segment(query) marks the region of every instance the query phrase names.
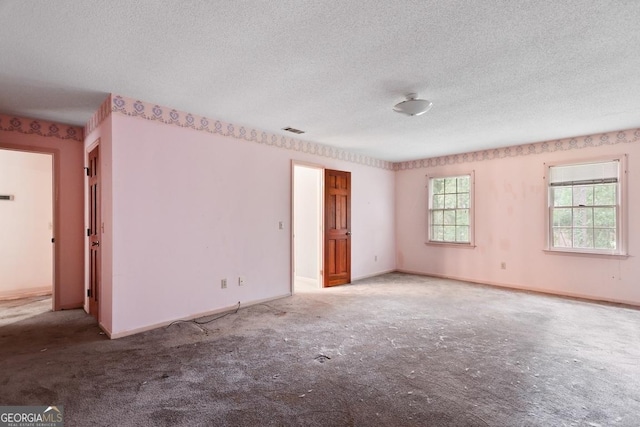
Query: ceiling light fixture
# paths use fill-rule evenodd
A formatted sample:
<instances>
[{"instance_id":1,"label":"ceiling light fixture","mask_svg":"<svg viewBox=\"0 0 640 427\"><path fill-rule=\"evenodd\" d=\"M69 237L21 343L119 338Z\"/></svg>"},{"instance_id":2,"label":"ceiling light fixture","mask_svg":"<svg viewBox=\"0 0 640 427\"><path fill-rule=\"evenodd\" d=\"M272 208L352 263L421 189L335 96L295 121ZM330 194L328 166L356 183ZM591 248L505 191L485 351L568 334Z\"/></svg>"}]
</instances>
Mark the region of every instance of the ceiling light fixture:
<instances>
[{"instance_id":1,"label":"ceiling light fixture","mask_svg":"<svg viewBox=\"0 0 640 427\"><path fill-rule=\"evenodd\" d=\"M425 100L421 99L417 99L417 94L411 93L406 95L406 100L396 104L393 108L394 111L410 116L417 116L426 113L432 106L432 102Z\"/></svg>"}]
</instances>

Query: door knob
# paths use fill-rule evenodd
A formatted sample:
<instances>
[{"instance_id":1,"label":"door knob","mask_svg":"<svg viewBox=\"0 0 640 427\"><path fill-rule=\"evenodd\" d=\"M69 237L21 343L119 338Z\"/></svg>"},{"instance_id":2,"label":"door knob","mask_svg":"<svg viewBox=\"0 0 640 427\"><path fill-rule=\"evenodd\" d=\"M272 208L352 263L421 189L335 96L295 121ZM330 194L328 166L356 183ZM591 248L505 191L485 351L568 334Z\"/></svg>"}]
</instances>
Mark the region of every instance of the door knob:
<instances>
[{"instance_id":1,"label":"door knob","mask_svg":"<svg viewBox=\"0 0 640 427\"><path fill-rule=\"evenodd\" d=\"M100 244L100 242L98 241L94 242L92 242L91 246L99 246Z\"/></svg>"},{"instance_id":2,"label":"door knob","mask_svg":"<svg viewBox=\"0 0 640 427\"><path fill-rule=\"evenodd\" d=\"M346 234L348 236L350 236L352 233L349 231L347 231Z\"/></svg>"}]
</instances>

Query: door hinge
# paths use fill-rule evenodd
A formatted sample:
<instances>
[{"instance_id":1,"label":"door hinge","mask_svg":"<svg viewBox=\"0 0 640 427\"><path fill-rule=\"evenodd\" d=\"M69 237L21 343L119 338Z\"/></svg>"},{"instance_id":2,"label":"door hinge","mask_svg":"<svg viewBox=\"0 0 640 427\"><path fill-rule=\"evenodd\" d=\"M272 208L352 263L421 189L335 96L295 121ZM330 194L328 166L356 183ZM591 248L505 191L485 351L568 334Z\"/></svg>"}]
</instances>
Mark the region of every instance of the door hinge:
<instances>
[{"instance_id":1,"label":"door hinge","mask_svg":"<svg viewBox=\"0 0 640 427\"><path fill-rule=\"evenodd\" d=\"M91 297L91 289L87 289L87 297Z\"/></svg>"},{"instance_id":2,"label":"door hinge","mask_svg":"<svg viewBox=\"0 0 640 427\"><path fill-rule=\"evenodd\" d=\"M51 243L55 243L55 238L51 238Z\"/></svg>"},{"instance_id":3,"label":"door hinge","mask_svg":"<svg viewBox=\"0 0 640 427\"><path fill-rule=\"evenodd\" d=\"M87 167L82 168L85 170L86 174L86 176L90 176L90 169L91 168Z\"/></svg>"},{"instance_id":4,"label":"door hinge","mask_svg":"<svg viewBox=\"0 0 640 427\"><path fill-rule=\"evenodd\" d=\"M90 235L90 229L88 228L86 229L87 237L91 236Z\"/></svg>"}]
</instances>

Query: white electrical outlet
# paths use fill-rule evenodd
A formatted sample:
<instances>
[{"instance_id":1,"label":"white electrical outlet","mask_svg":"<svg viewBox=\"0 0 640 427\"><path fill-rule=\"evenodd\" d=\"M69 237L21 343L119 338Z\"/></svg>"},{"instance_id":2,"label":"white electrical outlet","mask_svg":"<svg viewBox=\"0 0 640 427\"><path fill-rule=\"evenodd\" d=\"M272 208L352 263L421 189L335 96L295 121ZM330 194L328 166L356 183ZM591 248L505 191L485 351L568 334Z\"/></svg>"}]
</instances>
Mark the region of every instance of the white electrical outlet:
<instances>
[{"instance_id":1,"label":"white electrical outlet","mask_svg":"<svg viewBox=\"0 0 640 427\"><path fill-rule=\"evenodd\" d=\"M240 286L244 286L245 284L245 278L241 276L238 279L238 285Z\"/></svg>"},{"instance_id":2,"label":"white electrical outlet","mask_svg":"<svg viewBox=\"0 0 640 427\"><path fill-rule=\"evenodd\" d=\"M506 262L501 262L501 269L506 270Z\"/></svg>"},{"instance_id":3,"label":"white electrical outlet","mask_svg":"<svg viewBox=\"0 0 640 427\"><path fill-rule=\"evenodd\" d=\"M227 279L225 278L223 279L221 279L221 288L223 289L227 288Z\"/></svg>"}]
</instances>

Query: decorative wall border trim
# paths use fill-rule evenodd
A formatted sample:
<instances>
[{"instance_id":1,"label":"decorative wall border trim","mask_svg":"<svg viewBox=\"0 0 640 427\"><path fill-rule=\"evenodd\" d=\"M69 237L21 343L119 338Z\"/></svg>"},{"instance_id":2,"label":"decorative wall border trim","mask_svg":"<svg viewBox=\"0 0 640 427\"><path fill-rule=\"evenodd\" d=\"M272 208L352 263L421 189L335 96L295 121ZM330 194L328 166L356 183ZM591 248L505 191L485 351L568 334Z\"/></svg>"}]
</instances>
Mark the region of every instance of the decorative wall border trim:
<instances>
[{"instance_id":1,"label":"decorative wall border trim","mask_svg":"<svg viewBox=\"0 0 640 427\"><path fill-rule=\"evenodd\" d=\"M52 137L64 140L72 140L82 142L84 138L82 127L62 124L43 120L39 120L21 117L5 115L0 115L0 131L9 132L16 132L31 135L36 135L44 137Z\"/></svg>"},{"instance_id":2,"label":"decorative wall border trim","mask_svg":"<svg viewBox=\"0 0 640 427\"><path fill-rule=\"evenodd\" d=\"M589 135L534 143L452 155L395 163L394 170L405 170L425 168L465 163L514 157L580 149L623 143L632 143L640 141L640 128L627 130L610 132L597 135Z\"/></svg>"},{"instance_id":3,"label":"decorative wall border trim","mask_svg":"<svg viewBox=\"0 0 640 427\"><path fill-rule=\"evenodd\" d=\"M388 170L394 170L394 163L354 153L338 148L279 135L216 120L137 100L119 95L111 95L111 112L158 122L166 124L229 137L284 149L316 155ZM101 123L101 118L97 117L93 123ZM87 130L94 128L97 124L88 125ZM97 115L104 114L99 111Z\"/></svg>"},{"instance_id":4,"label":"decorative wall border trim","mask_svg":"<svg viewBox=\"0 0 640 427\"><path fill-rule=\"evenodd\" d=\"M112 96L113 95L109 94L86 124L84 128L84 134L88 135L100 125L111 113Z\"/></svg>"},{"instance_id":5,"label":"decorative wall border trim","mask_svg":"<svg viewBox=\"0 0 640 427\"><path fill-rule=\"evenodd\" d=\"M623 143L631 143L640 141L640 128L533 143L423 159L400 162L390 162L351 152L339 148L279 135L220 121L119 95L110 94L85 126L83 134L88 135L96 128L112 113L116 113L161 123L234 138L280 148L364 165L383 169L396 171L427 168L473 162L580 149ZM4 116L0 116L0 130L7 130L1 125L6 121ZM47 123L40 121L31 121L35 123Z\"/></svg>"}]
</instances>

